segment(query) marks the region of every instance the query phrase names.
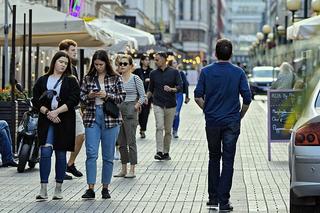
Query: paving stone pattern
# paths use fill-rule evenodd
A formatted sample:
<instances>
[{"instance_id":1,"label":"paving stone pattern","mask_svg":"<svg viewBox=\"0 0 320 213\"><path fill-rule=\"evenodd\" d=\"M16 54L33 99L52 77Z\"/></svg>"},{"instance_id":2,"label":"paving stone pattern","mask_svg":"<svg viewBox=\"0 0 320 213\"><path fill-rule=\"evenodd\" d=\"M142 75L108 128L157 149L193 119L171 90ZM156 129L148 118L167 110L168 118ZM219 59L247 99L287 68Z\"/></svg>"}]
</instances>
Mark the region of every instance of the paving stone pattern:
<instances>
[{"instance_id":1,"label":"paving stone pattern","mask_svg":"<svg viewBox=\"0 0 320 213\"><path fill-rule=\"evenodd\" d=\"M204 128L204 116L192 100L188 105L184 105L182 109L181 122L179 133L180 139L172 139L171 161L159 162L153 159L155 152L155 128L153 111L151 114L146 139L137 138L138 156L137 177L133 179L113 178L110 187L112 199L108 200L101 199L101 183L96 185L96 200L84 201L80 198L86 188L86 177L78 178L64 182L63 187L64 200L58 201L36 202L35 197L40 190L38 164L34 170L29 170L21 174L17 173L15 168L0 168L0 212L132 212L143 212L147 213L154 212L218 212L206 208L207 194L207 169L208 155L206 139ZM231 197L235 212L288 212L289 188L289 179L287 149L287 144L272 144L272 162L267 161L267 139L266 104L258 100L253 102L245 118L242 122L242 129L238 144L235 162L235 167ZM78 169L85 174L85 153L83 148L76 163ZM52 198L54 187L54 169L52 169L49 185L49 197ZM101 179L101 154L98 160L98 183ZM115 161L114 172L118 172L121 165L120 161Z\"/></svg>"}]
</instances>

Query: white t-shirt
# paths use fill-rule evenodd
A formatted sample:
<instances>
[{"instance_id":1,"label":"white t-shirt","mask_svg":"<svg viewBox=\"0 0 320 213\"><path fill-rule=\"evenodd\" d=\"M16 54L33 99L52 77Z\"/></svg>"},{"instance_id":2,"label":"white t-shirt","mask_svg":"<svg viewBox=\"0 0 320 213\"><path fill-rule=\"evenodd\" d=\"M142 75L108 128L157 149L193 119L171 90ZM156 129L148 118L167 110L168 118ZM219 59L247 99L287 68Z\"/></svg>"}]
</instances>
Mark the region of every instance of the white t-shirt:
<instances>
[{"instance_id":1,"label":"white t-shirt","mask_svg":"<svg viewBox=\"0 0 320 213\"><path fill-rule=\"evenodd\" d=\"M53 110L57 108L58 107L58 103L57 98L59 96L62 82L62 80L60 80L60 81L56 87L55 89L54 88L55 85L60 78L61 77L57 77L50 75L48 78L47 85L47 89L50 90L54 90L56 91L57 94L54 96L53 96L51 104L51 109Z\"/></svg>"},{"instance_id":2,"label":"white t-shirt","mask_svg":"<svg viewBox=\"0 0 320 213\"><path fill-rule=\"evenodd\" d=\"M104 102L102 98L100 98L96 97L95 100L95 105L102 105ZM101 91L105 91L105 84L104 83L100 83Z\"/></svg>"}]
</instances>

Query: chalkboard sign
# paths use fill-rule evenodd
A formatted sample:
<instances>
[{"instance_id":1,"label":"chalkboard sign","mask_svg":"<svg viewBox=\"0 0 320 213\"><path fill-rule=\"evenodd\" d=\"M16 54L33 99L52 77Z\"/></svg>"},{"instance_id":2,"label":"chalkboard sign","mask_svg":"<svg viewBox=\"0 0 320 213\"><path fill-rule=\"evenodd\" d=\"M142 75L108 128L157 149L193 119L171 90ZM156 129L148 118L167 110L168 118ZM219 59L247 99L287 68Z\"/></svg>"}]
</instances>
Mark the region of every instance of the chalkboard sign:
<instances>
[{"instance_id":1,"label":"chalkboard sign","mask_svg":"<svg viewBox=\"0 0 320 213\"><path fill-rule=\"evenodd\" d=\"M296 114L297 107L301 102L301 91L293 90L269 90L268 93L268 152L269 160L271 160L271 143L276 142L289 142L291 135L291 129L295 123L297 119L297 112Z\"/></svg>"}]
</instances>

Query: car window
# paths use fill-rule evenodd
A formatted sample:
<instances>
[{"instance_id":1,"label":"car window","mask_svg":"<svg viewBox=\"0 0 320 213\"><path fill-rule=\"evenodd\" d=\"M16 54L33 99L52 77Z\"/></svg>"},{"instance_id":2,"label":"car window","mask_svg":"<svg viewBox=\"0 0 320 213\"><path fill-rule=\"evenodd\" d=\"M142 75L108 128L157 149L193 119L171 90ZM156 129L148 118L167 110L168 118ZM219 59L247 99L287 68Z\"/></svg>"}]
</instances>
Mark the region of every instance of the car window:
<instances>
[{"instance_id":1,"label":"car window","mask_svg":"<svg viewBox=\"0 0 320 213\"><path fill-rule=\"evenodd\" d=\"M315 105L316 108L320 108L320 92L319 90L317 97Z\"/></svg>"},{"instance_id":2,"label":"car window","mask_svg":"<svg viewBox=\"0 0 320 213\"><path fill-rule=\"evenodd\" d=\"M253 70L253 77L259 77L257 78L262 77L268 77L272 78L273 76L273 70Z\"/></svg>"}]
</instances>

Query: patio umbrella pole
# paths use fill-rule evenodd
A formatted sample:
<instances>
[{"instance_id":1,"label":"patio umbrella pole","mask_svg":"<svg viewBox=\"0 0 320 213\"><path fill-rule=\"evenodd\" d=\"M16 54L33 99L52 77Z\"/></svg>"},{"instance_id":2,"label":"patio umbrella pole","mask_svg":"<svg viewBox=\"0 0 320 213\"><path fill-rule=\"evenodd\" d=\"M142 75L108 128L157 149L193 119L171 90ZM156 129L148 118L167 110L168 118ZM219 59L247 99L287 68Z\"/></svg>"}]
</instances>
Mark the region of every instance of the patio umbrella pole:
<instances>
[{"instance_id":1,"label":"patio umbrella pole","mask_svg":"<svg viewBox=\"0 0 320 213\"><path fill-rule=\"evenodd\" d=\"M79 78L80 83L79 81L80 87L84 76L84 49L80 49L80 80Z\"/></svg>"},{"instance_id":2,"label":"patio umbrella pole","mask_svg":"<svg viewBox=\"0 0 320 213\"><path fill-rule=\"evenodd\" d=\"M15 73L16 69L15 64L15 55L16 53L15 48L16 42L15 44L16 38L16 5L13 5L12 27L12 48L11 57L10 74L11 94L11 124L12 130L11 134L12 142L12 148L15 153L15 144L16 120L16 112L15 93Z\"/></svg>"},{"instance_id":3,"label":"patio umbrella pole","mask_svg":"<svg viewBox=\"0 0 320 213\"><path fill-rule=\"evenodd\" d=\"M32 84L32 52L32 11L33 10L29 9L29 27L28 48L28 60L29 58L28 67L28 93L29 97L31 96Z\"/></svg>"},{"instance_id":4,"label":"patio umbrella pole","mask_svg":"<svg viewBox=\"0 0 320 213\"><path fill-rule=\"evenodd\" d=\"M9 4L8 0L5 0L5 5L4 22L4 48L3 52L4 52L3 58L3 62L2 79L2 88L5 88L6 80L6 76L9 71L8 56L8 35L9 31L8 20L8 10Z\"/></svg>"},{"instance_id":5,"label":"patio umbrella pole","mask_svg":"<svg viewBox=\"0 0 320 213\"><path fill-rule=\"evenodd\" d=\"M25 89L25 85L26 81L25 83L26 78L25 80L26 66L26 15L24 12L24 17L23 34L23 44L22 59L22 63L21 80L23 82L21 82L23 89Z\"/></svg>"},{"instance_id":6,"label":"patio umbrella pole","mask_svg":"<svg viewBox=\"0 0 320 213\"><path fill-rule=\"evenodd\" d=\"M36 51L35 66L35 82L38 78L39 74L39 54L40 56L39 51L40 51L39 44L37 44L36 47Z\"/></svg>"}]
</instances>

